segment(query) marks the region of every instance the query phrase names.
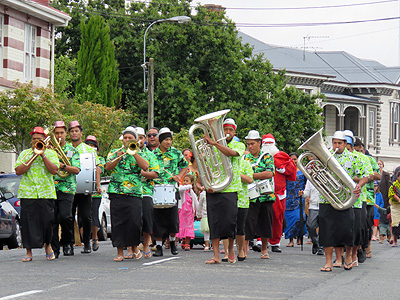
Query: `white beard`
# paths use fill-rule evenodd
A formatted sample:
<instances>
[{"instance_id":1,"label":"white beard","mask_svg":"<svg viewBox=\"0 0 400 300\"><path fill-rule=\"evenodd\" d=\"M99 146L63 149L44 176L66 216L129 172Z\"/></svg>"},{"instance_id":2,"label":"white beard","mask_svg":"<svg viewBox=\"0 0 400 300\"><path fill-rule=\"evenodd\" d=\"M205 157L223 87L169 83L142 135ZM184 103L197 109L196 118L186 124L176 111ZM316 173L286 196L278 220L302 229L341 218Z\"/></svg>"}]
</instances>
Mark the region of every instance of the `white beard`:
<instances>
[{"instance_id":1,"label":"white beard","mask_svg":"<svg viewBox=\"0 0 400 300\"><path fill-rule=\"evenodd\" d=\"M275 144L264 144L261 149L262 152L264 153L268 153L272 155L272 156L276 155L279 151L279 150L276 146Z\"/></svg>"}]
</instances>

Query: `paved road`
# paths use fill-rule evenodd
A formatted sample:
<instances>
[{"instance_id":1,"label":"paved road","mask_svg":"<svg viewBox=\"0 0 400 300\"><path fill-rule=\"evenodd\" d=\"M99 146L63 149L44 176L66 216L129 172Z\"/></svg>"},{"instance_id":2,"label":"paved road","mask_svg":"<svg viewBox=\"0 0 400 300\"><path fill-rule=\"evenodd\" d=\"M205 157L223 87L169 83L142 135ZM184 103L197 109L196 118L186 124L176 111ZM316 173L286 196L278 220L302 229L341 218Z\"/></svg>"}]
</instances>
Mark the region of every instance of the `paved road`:
<instances>
[{"instance_id":1,"label":"paved road","mask_svg":"<svg viewBox=\"0 0 400 300\"><path fill-rule=\"evenodd\" d=\"M84 256L77 247L75 257L62 257L54 261L46 261L43 249L34 250L34 260L28 264L20 261L26 251L22 249L6 250L0 251L0 300L7 299L150 299L156 297L163 299L201 298L218 299L380 299L399 299L400 284L396 283L400 273L400 248L393 248L386 244L373 243L373 257L353 270L334 269L332 273L323 273L318 270L324 265L324 256L312 256L310 245L305 245L303 252L299 246L292 248L283 247L282 254L270 253L270 260L261 260L258 252L250 251L248 259L235 264L205 265L204 261L212 256L210 252L205 252L198 245L190 251L180 251L179 256L172 256L168 249L164 253L164 257L138 260L126 260L119 263L113 262L116 252L110 241L100 242L100 251Z\"/></svg>"}]
</instances>

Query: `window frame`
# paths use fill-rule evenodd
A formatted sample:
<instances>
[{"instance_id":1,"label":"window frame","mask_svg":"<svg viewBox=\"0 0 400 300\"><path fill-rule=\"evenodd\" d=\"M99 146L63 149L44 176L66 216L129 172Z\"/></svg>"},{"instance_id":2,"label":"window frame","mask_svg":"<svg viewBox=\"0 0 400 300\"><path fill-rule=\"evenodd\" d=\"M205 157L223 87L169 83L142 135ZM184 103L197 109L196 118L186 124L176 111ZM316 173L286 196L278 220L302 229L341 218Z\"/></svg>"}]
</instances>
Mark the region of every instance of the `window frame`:
<instances>
[{"instance_id":1,"label":"window frame","mask_svg":"<svg viewBox=\"0 0 400 300\"><path fill-rule=\"evenodd\" d=\"M24 50L24 57L23 74L24 82L28 82L36 80L36 53L37 27L33 25L29 24L25 24Z\"/></svg>"},{"instance_id":2,"label":"window frame","mask_svg":"<svg viewBox=\"0 0 400 300\"><path fill-rule=\"evenodd\" d=\"M376 147L376 143L377 139L376 138L377 118L377 109L374 107L370 107L368 111L368 140L369 146ZM371 129L372 131L372 135L373 135L371 139ZM372 113L372 117L371 119L371 115Z\"/></svg>"},{"instance_id":3,"label":"window frame","mask_svg":"<svg viewBox=\"0 0 400 300\"><path fill-rule=\"evenodd\" d=\"M398 144L400 145L400 103L399 101L391 101L390 104L390 129L389 144ZM395 110L397 107L397 121L395 121Z\"/></svg>"}]
</instances>

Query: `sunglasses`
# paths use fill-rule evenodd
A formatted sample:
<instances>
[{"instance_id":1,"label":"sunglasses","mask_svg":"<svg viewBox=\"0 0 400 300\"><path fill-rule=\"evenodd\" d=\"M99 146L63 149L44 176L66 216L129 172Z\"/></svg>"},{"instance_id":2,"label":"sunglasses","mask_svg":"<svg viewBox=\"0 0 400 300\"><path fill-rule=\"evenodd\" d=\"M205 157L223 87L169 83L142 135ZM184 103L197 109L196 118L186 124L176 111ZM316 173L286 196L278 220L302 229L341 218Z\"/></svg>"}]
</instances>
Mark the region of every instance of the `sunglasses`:
<instances>
[{"instance_id":1,"label":"sunglasses","mask_svg":"<svg viewBox=\"0 0 400 300\"><path fill-rule=\"evenodd\" d=\"M155 137L159 134L148 134L148 137Z\"/></svg>"}]
</instances>

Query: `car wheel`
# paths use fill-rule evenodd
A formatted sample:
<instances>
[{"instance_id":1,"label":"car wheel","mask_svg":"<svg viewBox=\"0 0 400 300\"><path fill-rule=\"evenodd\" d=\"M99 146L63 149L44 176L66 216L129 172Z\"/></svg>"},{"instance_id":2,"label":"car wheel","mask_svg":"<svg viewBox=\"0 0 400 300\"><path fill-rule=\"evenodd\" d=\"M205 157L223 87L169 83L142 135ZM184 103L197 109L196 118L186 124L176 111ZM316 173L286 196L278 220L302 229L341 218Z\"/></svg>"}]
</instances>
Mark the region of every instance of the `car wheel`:
<instances>
[{"instance_id":1,"label":"car wheel","mask_svg":"<svg viewBox=\"0 0 400 300\"><path fill-rule=\"evenodd\" d=\"M11 236L6 243L9 249L18 248L22 247L22 237L20 225L18 220L15 220L15 226L13 232Z\"/></svg>"},{"instance_id":2,"label":"car wheel","mask_svg":"<svg viewBox=\"0 0 400 300\"><path fill-rule=\"evenodd\" d=\"M104 241L107 240L107 223L106 218L103 214L100 224L100 227L98 233L98 238L100 241Z\"/></svg>"}]
</instances>

